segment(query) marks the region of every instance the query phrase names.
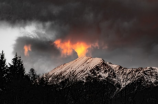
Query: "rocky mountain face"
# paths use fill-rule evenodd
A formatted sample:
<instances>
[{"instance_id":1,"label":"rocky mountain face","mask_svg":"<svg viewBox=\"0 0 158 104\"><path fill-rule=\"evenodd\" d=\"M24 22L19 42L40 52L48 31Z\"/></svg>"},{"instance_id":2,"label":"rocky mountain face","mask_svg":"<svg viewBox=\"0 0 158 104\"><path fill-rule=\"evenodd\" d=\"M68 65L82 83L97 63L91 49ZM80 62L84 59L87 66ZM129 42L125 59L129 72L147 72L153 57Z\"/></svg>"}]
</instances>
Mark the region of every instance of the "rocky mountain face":
<instances>
[{"instance_id":1,"label":"rocky mountain face","mask_svg":"<svg viewBox=\"0 0 158 104\"><path fill-rule=\"evenodd\" d=\"M53 83L58 83L67 78L68 78L72 81L76 81L78 80L86 82L86 80L88 77L97 78L100 80L108 80L108 81L116 86L119 86L120 89L122 89L133 82L137 81L139 79L143 79L144 81L145 82L141 84L144 86L157 86L158 84L158 68L156 67L151 67L141 68L143 67L135 68L125 68L119 65L116 65L109 62L107 62L100 58L82 57L80 57L75 60L65 64L59 66L48 73L46 75L50 84ZM55 77L58 76L57 78Z\"/></svg>"},{"instance_id":2,"label":"rocky mountain face","mask_svg":"<svg viewBox=\"0 0 158 104\"><path fill-rule=\"evenodd\" d=\"M48 84L51 85L60 85L64 86L62 91L61 89L61 91L65 97L65 90L72 93L76 93L71 97L79 96L75 99L80 99L84 102L89 103L91 100L91 103L96 102L93 104L103 104L106 102L104 98L108 99L109 104L129 104L128 102L132 102L131 104L139 104L143 102L144 104L148 104L147 102L149 101L149 103L153 102L157 102L158 94L156 96L154 92L158 91L158 68L156 67L150 67L142 68L144 67L134 68L127 68L107 62L100 58L82 57L80 57L75 60L68 63L66 63L57 67L48 73L45 74L45 76L48 80ZM153 93L154 97L150 98ZM75 104L80 104L82 101L79 103L72 103ZM144 97L145 95L146 94L149 96ZM85 96L86 100L82 97ZM134 103L135 100L138 103ZM148 94L150 93L151 95ZM87 100L88 102L85 101ZM155 104L157 103L152 103Z\"/></svg>"}]
</instances>

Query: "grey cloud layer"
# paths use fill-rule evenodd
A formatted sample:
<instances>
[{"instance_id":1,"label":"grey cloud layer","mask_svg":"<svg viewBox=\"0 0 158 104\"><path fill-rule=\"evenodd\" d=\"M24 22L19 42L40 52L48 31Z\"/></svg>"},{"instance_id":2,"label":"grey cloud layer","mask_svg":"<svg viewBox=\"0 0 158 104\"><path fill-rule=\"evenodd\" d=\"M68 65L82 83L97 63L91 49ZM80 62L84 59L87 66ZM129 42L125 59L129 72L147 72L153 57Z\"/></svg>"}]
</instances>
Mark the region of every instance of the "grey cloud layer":
<instances>
[{"instance_id":1,"label":"grey cloud layer","mask_svg":"<svg viewBox=\"0 0 158 104\"><path fill-rule=\"evenodd\" d=\"M44 70L36 66L46 63L45 67L51 66L48 69L52 67L51 63L54 63L54 66L60 63L61 64L69 61L77 57L75 51L73 55L66 58L62 58L59 62L60 52L55 46L49 44L53 41L60 38L64 40L69 39L73 42L80 41L85 41L91 44L98 41L100 46L100 49L92 49L92 56L97 57L101 57L108 61L125 66L129 67L148 66L158 66L156 62L158 61L158 34L158 1L154 0L96 0L33 0L16 0L12 1L8 0L0 0L0 21L8 21L9 23L17 25L18 23L36 21L42 24L44 30L47 32L44 34L37 32L35 33L40 37L36 38L24 37L19 37L16 42L14 49L14 52L17 52L21 55L23 55L23 45L29 43L27 44L32 44L32 50L30 53L30 59L23 56L24 61L30 66L32 65L40 70ZM106 49L102 49L101 47L105 46L106 45L109 47ZM57 62L53 60L59 60ZM34 60L32 62L29 60Z\"/></svg>"}]
</instances>

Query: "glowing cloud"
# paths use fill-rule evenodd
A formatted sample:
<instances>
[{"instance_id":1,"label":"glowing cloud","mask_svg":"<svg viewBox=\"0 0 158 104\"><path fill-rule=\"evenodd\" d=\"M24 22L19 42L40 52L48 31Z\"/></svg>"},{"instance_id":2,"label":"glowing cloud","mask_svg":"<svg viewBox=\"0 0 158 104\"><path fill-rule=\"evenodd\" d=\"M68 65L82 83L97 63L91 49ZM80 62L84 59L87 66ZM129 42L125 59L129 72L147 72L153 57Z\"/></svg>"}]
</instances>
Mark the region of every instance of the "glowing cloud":
<instances>
[{"instance_id":1,"label":"glowing cloud","mask_svg":"<svg viewBox=\"0 0 158 104\"><path fill-rule=\"evenodd\" d=\"M94 47L98 46L97 43L93 44L94 45L88 44L85 42L80 42L82 41L74 43L73 42L72 44L70 40L62 42L61 39L59 39L55 41L54 44L55 44L57 48L61 49L62 56L64 57L72 54L73 50L77 53L78 57L86 56L86 53L89 51L87 50L93 46L96 46Z\"/></svg>"},{"instance_id":2,"label":"glowing cloud","mask_svg":"<svg viewBox=\"0 0 158 104\"><path fill-rule=\"evenodd\" d=\"M27 52L31 51L31 45L25 45L24 48L24 54L25 56L29 56L29 53Z\"/></svg>"}]
</instances>

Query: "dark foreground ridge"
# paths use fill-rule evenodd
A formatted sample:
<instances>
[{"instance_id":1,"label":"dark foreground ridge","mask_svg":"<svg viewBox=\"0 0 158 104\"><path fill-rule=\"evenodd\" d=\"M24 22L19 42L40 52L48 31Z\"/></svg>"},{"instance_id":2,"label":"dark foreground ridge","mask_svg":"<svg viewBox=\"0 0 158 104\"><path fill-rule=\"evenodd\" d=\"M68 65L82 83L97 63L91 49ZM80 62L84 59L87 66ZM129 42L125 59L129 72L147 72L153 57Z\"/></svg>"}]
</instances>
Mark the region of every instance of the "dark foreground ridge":
<instances>
[{"instance_id":1,"label":"dark foreground ridge","mask_svg":"<svg viewBox=\"0 0 158 104\"><path fill-rule=\"evenodd\" d=\"M128 69L105 61L99 58L82 57L75 60L69 63L64 64L41 76L37 75L34 69L30 69L29 73L26 75L21 58L16 55L13 59L11 64L7 65L6 66L6 62L3 51L0 55L0 104L142 104L157 104L158 100L158 89L157 85L158 77L158 68L155 67L139 68Z\"/></svg>"}]
</instances>

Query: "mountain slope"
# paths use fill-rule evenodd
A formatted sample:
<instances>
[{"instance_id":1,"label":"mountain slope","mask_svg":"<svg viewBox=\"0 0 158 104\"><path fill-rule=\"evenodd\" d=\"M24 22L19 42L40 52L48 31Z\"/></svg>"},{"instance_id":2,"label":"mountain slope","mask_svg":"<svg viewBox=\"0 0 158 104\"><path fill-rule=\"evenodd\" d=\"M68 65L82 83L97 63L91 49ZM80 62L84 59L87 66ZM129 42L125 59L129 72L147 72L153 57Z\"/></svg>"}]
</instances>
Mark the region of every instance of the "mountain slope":
<instances>
[{"instance_id":1,"label":"mountain slope","mask_svg":"<svg viewBox=\"0 0 158 104\"><path fill-rule=\"evenodd\" d=\"M86 82L87 78L89 77L96 78L100 80L105 80L112 84L118 89L116 92L119 91L124 88L128 85L140 79L144 79L143 80L142 86L147 86L145 87L152 86L157 86L158 78L158 68L156 67L151 67L141 68L143 67L137 68L125 68L119 65L115 65L111 63L107 62L100 58L82 57L80 57L75 60L65 64L61 65L49 72L50 73L45 74L48 79L49 83L50 84L55 83L59 83L65 79L67 79L67 78L71 81L81 81Z\"/></svg>"}]
</instances>

